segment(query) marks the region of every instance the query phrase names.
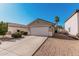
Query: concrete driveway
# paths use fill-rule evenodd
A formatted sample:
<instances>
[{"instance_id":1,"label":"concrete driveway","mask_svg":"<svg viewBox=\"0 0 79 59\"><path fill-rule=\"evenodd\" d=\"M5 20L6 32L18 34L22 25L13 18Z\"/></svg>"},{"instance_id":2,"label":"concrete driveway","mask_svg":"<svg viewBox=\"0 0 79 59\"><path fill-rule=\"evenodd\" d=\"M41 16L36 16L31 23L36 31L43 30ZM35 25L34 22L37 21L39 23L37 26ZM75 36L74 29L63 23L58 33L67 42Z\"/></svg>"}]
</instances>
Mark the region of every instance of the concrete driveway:
<instances>
[{"instance_id":1,"label":"concrete driveway","mask_svg":"<svg viewBox=\"0 0 79 59\"><path fill-rule=\"evenodd\" d=\"M47 37L33 36L26 36L25 38L14 40L14 39L11 41L2 41L2 44L0 46L0 56L29 56L33 55L33 54L40 46L47 38Z\"/></svg>"}]
</instances>

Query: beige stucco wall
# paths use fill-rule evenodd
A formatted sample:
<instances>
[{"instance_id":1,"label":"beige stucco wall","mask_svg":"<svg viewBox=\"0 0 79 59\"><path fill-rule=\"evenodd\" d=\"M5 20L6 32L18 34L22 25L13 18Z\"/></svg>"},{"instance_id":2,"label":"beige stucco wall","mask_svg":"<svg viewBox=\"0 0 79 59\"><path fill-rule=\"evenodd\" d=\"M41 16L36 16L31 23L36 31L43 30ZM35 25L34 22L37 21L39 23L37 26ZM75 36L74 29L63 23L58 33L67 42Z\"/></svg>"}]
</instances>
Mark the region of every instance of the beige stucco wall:
<instances>
[{"instance_id":1,"label":"beige stucco wall","mask_svg":"<svg viewBox=\"0 0 79 59\"><path fill-rule=\"evenodd\" d=\"M24 27L20 28L22 27L10 27L9 25L8 30L8 32L14 33L15 32L18 30L25 31L27 31L27 28L22 28Z\"/></svg>"},{"instance_id":2,"label":"beige stucco wall","mask_svg":"<svg viewBox=\"0 0 79 59\"><path fill-rule=\"evenodd\" d=\"M79 11L77 14L77 18L78 28L78 34L79 32Z\"/></svg>"},{"instance_id":3,"label":"beige stucco wall","mask_svg":"<svg viewBox=\"0 0 79 59\"><path fill-rule=\"evenodd\" d=\"M69 34L73 35L77 35L78 33L78 18L77 17L78 13L75 13L69 20L65 22L65 29L67 32L68 30ZM69 33L69 28L70 28L70 32Z\"/></svg>"}]
</instances>

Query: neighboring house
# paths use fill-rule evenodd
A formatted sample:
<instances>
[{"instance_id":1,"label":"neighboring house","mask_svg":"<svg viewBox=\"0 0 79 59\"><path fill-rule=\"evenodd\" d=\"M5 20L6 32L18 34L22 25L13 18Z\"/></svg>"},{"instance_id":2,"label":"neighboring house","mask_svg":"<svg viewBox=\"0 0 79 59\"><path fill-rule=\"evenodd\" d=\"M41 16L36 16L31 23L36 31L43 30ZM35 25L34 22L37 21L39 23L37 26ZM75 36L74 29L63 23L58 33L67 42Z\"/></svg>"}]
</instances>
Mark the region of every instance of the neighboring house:
<instances>
[{"instance_id":1,"label":"neighboring house","mask_svg":"<svg viewBox=\"0 0 79 59\"><path fill-rule=\"evenodd\" d=\"M69 19L65 21L65 30L68 31L69 34L74 35L76 36L79 32L79 10L77 10L68 18Z\"/></svg>"},{"instance_id":2,"label":"neighboring house","mask_svg":"<svg viewBox=\"0 0 79 59\"><path fill-rule=\"evenodd\" d=\"M64 28L63 27L58 25L58 26L55 27L55 30L57 30L57 32L61 33L60 32L62 33L64 30Z\"/></svg>"},{"instance_id":3,"label":"neighboring house","mask_svg":"<svg viewBox=\"0 0 79 59\"><path fill-rule=\"evenodd\" d=\"M17 31L18 30L23 31L27 31L26 26L27 25L23 25L14 23L8 23L8 34L11 34Z\"/></svg>"},{"instance_id":4,"label":"neighboring house","mask_svg":"<svg viewBox=\"0 0 79 59\"><path fill-rule=\"evenodd\" d=\"M31 35L46 36L53 36L54 32L54 24L45 20L39 19L38 17L38 19L34 21L28 25L27 24L28 28L28 34Z\"/></svg>"}]
</instances>

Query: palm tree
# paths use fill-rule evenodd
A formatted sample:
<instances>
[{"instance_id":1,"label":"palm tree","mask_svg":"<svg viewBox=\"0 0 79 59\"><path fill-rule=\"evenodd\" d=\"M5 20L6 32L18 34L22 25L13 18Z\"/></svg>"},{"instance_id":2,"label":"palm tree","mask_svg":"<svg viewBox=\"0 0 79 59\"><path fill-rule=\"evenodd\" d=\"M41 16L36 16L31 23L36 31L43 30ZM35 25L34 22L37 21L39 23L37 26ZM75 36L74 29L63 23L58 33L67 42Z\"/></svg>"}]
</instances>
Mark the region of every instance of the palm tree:
<instances>
[{"instance_id":1,"label":"palm tree","mask_svg":"<svg viewBox=\"0 0 79 59\"><path fill-rule=\"evenodd\" d=\"M54 20L55 22L55 33L59 32L58 31L58 27L59 17L57 16L56 15Z\"/></svg>"},{"instance_id":2,"label":"palm tree","mask_svg":"<svg viewBox=\"0 0 79 59\"><path fill-rule=\"evenodd\" d=\"M57 17L56 15L54 20L56 24L57 25L58 25L59 19L58 15Z\"/></svg>"}]
</instances>

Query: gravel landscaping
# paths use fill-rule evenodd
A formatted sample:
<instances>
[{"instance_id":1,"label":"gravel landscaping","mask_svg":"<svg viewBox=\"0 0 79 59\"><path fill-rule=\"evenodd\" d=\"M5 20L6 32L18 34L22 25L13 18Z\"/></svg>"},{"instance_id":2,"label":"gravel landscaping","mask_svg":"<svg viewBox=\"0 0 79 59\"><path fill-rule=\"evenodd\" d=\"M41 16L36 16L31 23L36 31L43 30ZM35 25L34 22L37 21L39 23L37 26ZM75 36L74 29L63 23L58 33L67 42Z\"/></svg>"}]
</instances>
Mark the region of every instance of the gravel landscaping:
<instances>
[{"instance_id":1,"label":"gravel landscaping","mask_svg":"<svg viewBox=\"0 0 79 59\"><path fill-rule=\"evenodd\" d=\"M79 56L79 40L77 40L67 36L68 35L54 34L56 35L52 38L48 38L46 41L39 49L34 55L35 56Z\"/></svg>"}]
</instances>

